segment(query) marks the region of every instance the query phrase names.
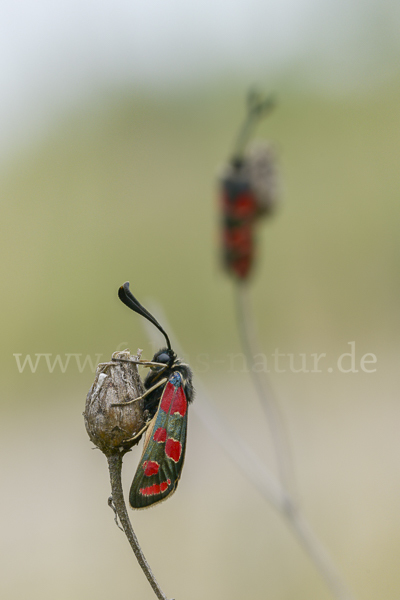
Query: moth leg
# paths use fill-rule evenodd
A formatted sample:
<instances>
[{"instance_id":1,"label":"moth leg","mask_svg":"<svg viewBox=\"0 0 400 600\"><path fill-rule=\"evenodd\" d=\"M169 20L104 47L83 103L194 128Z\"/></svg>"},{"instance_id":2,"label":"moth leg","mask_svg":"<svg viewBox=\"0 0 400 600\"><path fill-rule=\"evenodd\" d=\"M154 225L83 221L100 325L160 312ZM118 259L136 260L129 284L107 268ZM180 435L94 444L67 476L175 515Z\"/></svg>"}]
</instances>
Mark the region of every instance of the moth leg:
<instances>
[{"instance_id":1,"label":"moth leg","mask_svg":"<svg viewBox=\"0 0 400 600\"><path fill-rule=\"evenodd\" d=\"M147 390L146 391L145 393L138 397L134 399L127 402L121 403L117 403L111 404L112 407L119 406L125 406L131 404L144 398L150 394L153 391L162 385L163 385L169 380L166 378L164 378L161 380L156 384Z\"/></svg>"},{"instance_id":2,"label":"moth leg","mask_svg":"<svg viewBox=\"0 0 400 600\"><path fill-rule=\"evenodd\" d=\"M153 366L158 367L162 367L161 371L162 370L163 370L168 366L163 363L159 363L151 361L146 361L138 360L140 361L130 359L116 358L112 358L112 361L117 362L125 362L138 365L141 366L149 367ZM105 363L108 364L113 364L112 362L110 363Z\"/></svg>"},{"instance_id":3,"label":"moth leg","mask_svg":"<svg viewBox=\"0 0 400 600\"><path fill-rule=\"evenodd\" d=\"M125 440L123 440L123 444L133 441L139 437L148 429L149 425L151 422L151 420L149 420L143 428L134 436Z\"/></svg>"}]
</instances>

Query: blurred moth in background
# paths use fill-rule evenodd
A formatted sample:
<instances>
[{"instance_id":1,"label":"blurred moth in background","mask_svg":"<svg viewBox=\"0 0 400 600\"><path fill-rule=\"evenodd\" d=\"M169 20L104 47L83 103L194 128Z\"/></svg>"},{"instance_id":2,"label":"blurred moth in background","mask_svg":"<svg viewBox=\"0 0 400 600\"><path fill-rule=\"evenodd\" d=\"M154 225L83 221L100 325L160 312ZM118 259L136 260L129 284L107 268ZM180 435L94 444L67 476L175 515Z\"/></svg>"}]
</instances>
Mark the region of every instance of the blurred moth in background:
<instances>
[{"instance_id":1,"label":"blurred moth in background","mask_svg":"<svg viewBox=\"0 0 400 600\"><path fill-rule=\"evenodd\" d=\"M159 323L139 302L130 291L128 281L118 291L119 297L123 303L155 325L163 334L166 340L167 346L157 351L151 362L139 361L139 365L148 366L150 370L144 381L145 392L140 397L128 402L120 403L115 406L126 407L129 403L144 400L144 412L147 422L143 452L130 489L129 500L131 506L136 509L144 508L164 500L176 490L183 466L185 453L188 416L188 404L193 400L194 392L192 381L192 372L189 366L181 361L171 347L169 337Z\"/></svg>"},{"instance_id":2,"label":"blurred moth in background","mask_svg":"<svg viewBox=\"0 0 400 600\"><path fill-rule=\"evenodd\" d=\"M277 199L277 181L274 154L270 146L265 143L249 146L248 142L256 123L272 109L275 104L272 98L263 98L258 93L252 92L248 94L247 105L247 115L239 133L231 160L224 168L220 180L221 232L222 255L224 268L227 272L240 280L245 280L249 275L253 266L255 251L255 225L261 217L269 216L273 212Z\"/></svg>"}]
</instances>

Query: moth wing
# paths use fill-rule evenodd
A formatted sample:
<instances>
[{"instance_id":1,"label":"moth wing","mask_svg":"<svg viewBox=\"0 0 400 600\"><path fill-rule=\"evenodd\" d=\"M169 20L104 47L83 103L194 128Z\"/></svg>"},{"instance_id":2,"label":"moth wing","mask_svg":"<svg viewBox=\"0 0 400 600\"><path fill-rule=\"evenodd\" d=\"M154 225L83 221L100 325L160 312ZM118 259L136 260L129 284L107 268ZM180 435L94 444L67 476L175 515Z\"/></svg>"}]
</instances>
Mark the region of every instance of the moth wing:
<instances>
[{"instance_id":1,"label":"moth wing","mask_svg":"<svg viewBox=\"0 0 400 600\"><path fill-rule=\"evenodd\" d=\"M130 489L129 501L131 506L137 509L144 508L164 500L175 491L180 477L183 465L185 452L187 428L187 401L183 386L182 378L179 372L175 372L170 377L163 391L158 409L149 427L145 440L142 456Z\"/></svg>"}]
</instances>

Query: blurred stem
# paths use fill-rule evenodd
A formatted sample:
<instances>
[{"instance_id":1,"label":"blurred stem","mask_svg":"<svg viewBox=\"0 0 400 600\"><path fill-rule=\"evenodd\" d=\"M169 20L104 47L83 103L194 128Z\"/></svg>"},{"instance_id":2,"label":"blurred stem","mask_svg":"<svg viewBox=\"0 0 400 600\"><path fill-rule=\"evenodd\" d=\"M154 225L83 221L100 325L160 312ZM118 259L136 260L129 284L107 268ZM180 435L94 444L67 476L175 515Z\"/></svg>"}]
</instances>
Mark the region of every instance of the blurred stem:
<instances>
[{"instance_id":1,"label":"blurred stem","mask_svg":"<svg viewBox=\"0 0 400 600\"><path fill-rule=\"evenodd\" d=\"M163 593L152 572L149 565L146 560L132 527L127 511L123 494L121 475L123 454L120 451L107 456L109 469L113 503L117 515L134 553L154 592L159 600L168 600L167 596Z\"/></svg>"},{"instance_id":2,"label":"blurred stem","mask_svg":"<svg viewBox=\"0 0 400 600\"><path fill-rule=\"evenodd\" d=\"M254 369L254 356L262 354L252 317L252 312L246 283L238 283L235 288L235 293L237 317L237 322L241 344L249 367L249 372L271 431L272 438L281 485L289 495L290 502L294 503L295 492L294 473L290 448L284 429L283 422L273 391L266 375Z\"/></svg>"},{"instance_id":3,"label":"blurred stem","mask_svg":"<svg viewBox=\"0 0 400 600\"><path fill-rule=\"evenodd\" d=\"M290 525L304 548L312 560L315 566L325 581L333 596L339 600L354 600L354 597L342 577L325 548L313 531L310 525L302 513L300 509L296 509L286 515Z\"/></svg>"},{"instance_id":4,"label":"blurred stem","mask_svg":"<svg viewBox=\"0 0 400 600\"><path fill-rule=\"evenodd\" d=\"M243 157L244 150L249 140L258 121L269 113L275 105L275 101L273 97L264 97L254 90L250 90L247 99L247 113L244 121L240 129L234 146L233 157L233 161L240 161Z\"/></svg>"},{"instance_id":5,"label":"blurred stem","mask_svg":"<svg viewBox=\"0 0 400 600\"><path fill-rule=\"evenodd\" d=\"M237 322L242 347L248 363L251 377L258 396L267 418L270 428L278 466L279 477L282 490L282 497L286 501L276 506L283 514L305 550L308 554L334 596L339 600L353 600L352 595L326 550L312 530L296 502L294 494L294 479L290 448L284 430L281 416L269 382L265 374L254 369L254 356L261 354L261 350L252 317L252 312L246 283L238 283L235 290L236 295Z\"/></svg>"},{"instance_id":6,"label":"blurred stem","mask_svg":"<svg viewBox=\"0 0 400 600\"><path fill-rule=\"evenodd\" d=\"M320 575L324 579L334 598L338 600L355 600L348 587L322 543L312 529L306 518L290 493L281 482L277 480L255 453L235 432L231 430L224 419L220 418L215 409L214 404L205 386L196 373L196 386L199 401L193 404L193 410L201 421L208 432L226 453L243 475L261 494L285 519L288 526L295 535L304 551L308 554ZM174 348L180 356L185 356L185 352L177 340L172 328L160 306L149 302L152 307L152 313L157 315L159 320L170 333ZM151 324L144 322L144 326L150 339L157 344L157 334Z\"/></svg>"}]
</instances>

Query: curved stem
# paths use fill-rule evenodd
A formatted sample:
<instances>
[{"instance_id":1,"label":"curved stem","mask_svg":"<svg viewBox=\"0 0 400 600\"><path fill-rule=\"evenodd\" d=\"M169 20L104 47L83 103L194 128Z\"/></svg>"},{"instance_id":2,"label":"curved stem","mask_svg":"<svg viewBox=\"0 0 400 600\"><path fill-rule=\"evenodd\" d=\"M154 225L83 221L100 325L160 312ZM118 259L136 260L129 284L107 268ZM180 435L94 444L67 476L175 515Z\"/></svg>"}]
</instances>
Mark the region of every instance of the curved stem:
<instances>
[{"instance_id":1,"label":"curved stem","mask_svg":"<svg viewBox=\"0 0 400 600\"><path fill-rule=\"evenodd\" d=\"M292 528L303 548L308 554L318 571L325 581L333 596L340 600L354 600L354 597L348 588L346 583L337 569L331 558L306 519L298 508L286 515Z\"/></svg>"},{"instance_id":2,"label":"curved stem","mask_svg":"<svg viewBox=\"0 0 400 600\"><path fill-rule=\"evenodd\" d=\"M248 288L245 283L238 283L235 288L236 312L240 340L249 368L252 381L267 419L271 433L281 485L290 495L290 500L294 502L295 493L294 472L289 444L285 432L279 408L269 381L265 374L254 369L254 357L261 353L252 317L252 313L248 295Z\"/></svg>"},{"instance_id":3,"label":"curved stem","mask_svg":"<svg viewBox=\"0 0 400 600\"><path fill-rule=\"evenodd\" d=\"M254 357L261 352L252 317L252 313L248 295L248 287L244 284L238 284L236 288L236 297L237 319L241 343L250 369L250 373L253 383L269 424L275 450L282 493L287 503L277 507L284 515L289 525L321 575L335 598L342 600L353 600L352 595L326 550L312 529L295 500L295 489L290 448L285 435L282 419L271 387L265 375L253 369Z\"/></svg>"},{"instance_id":4,"label":"curved stem","mask_svg":"<svg viewBox=\"0 0 400 600\"><path fill-rule=\"evenodd\" d=\"M117 514L126 535L134 553L154 592L159 600L168 600L167 596L163 593L152 572L141 549L137 538L133 530L126 507L123 493L121 475L123 454L118 452L107 456L109 469L113 503Z\"/></svg>"},{"instance_id":5,"label":"curved stem","mask_svg":"<svg viewBox=\"0 0 400 600\"><path fill-rule=\"evenodd\" d=\"M288 526L312 561L317 571L325 582L333 597L339 600L354 600L354 597L324 546L312 529L309 523L294 498L292 493L285 487L282 481L277 480L248 445L230 429L226 422L220 418L215 409L206 387L202 383L198 374L196 374L196 387L201 398L201 402L194 403L193 409L215 441L221 446L232 461L249 481L261 494L282 516ZM186 354L177 340L172 328L159 306L154 306L153 312L159 313L162 321L171 333L175 348L182 357ZM148 335L151 340L155 341L154 330L145 324ZM266 404L271 408L271 397Z\"/></svg>"},{"instance_id":6,"label":"curved stem","mask_svg":"<svg viewBox=\"0 0 400 600\"><path fill-rule=\"evenodd\" d=\"M234 146L233 157L233 161L242 159L245 148L249 140L258 121L275 107L275 101L272 96L264 98L254 91L249 93L247 101L247 112L246 117L240 129Z\"/></svg>"}]
</instances>

